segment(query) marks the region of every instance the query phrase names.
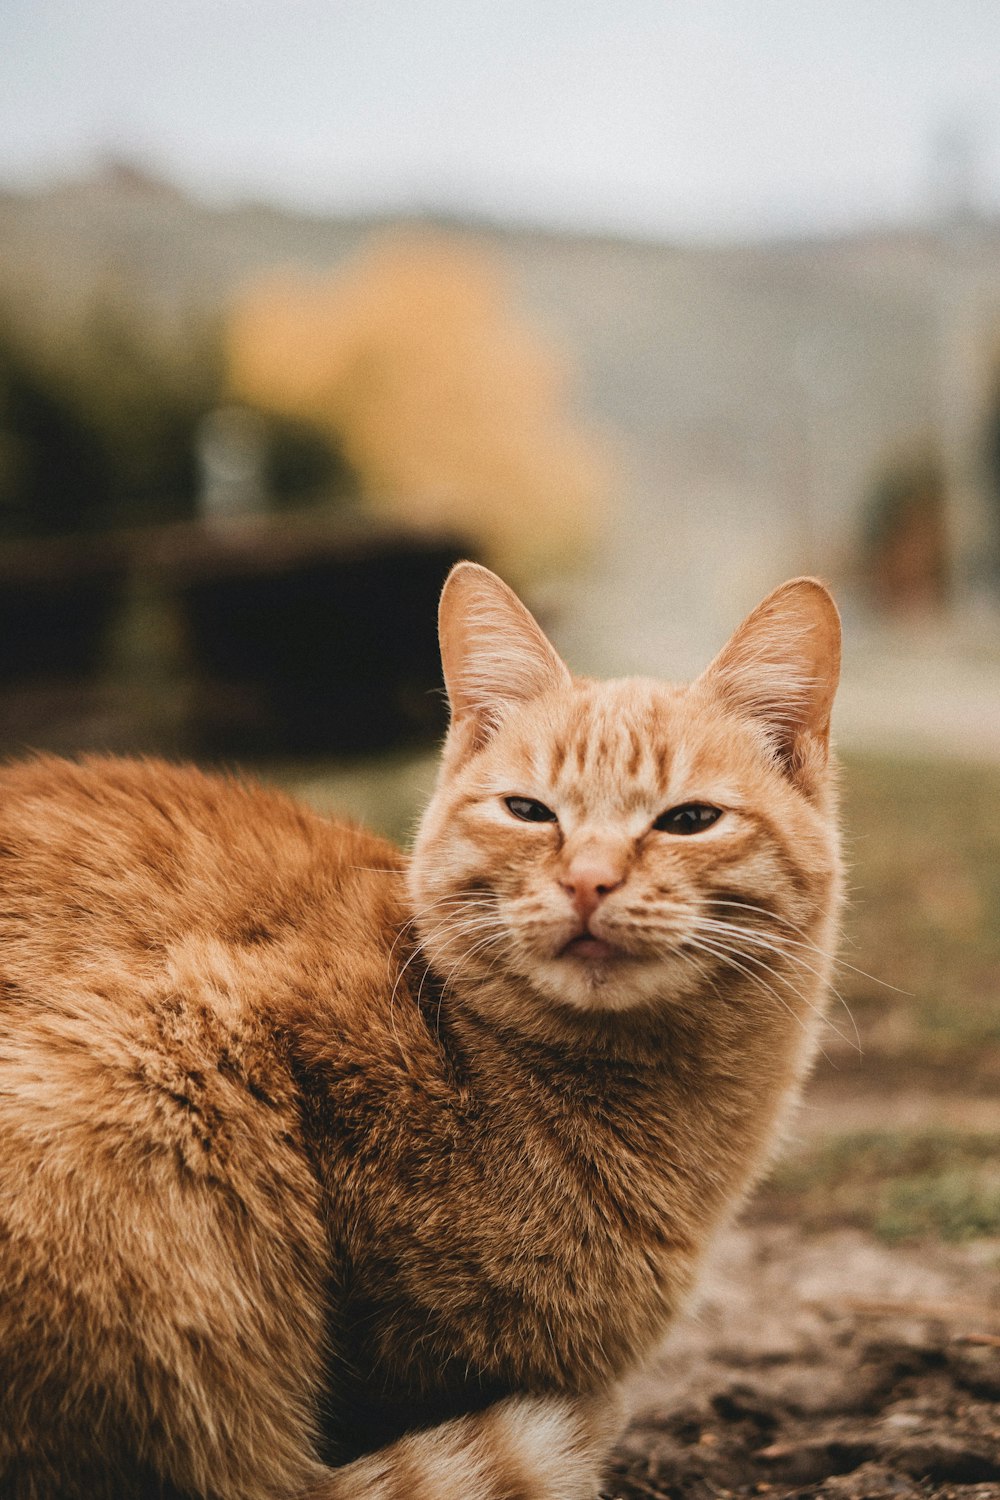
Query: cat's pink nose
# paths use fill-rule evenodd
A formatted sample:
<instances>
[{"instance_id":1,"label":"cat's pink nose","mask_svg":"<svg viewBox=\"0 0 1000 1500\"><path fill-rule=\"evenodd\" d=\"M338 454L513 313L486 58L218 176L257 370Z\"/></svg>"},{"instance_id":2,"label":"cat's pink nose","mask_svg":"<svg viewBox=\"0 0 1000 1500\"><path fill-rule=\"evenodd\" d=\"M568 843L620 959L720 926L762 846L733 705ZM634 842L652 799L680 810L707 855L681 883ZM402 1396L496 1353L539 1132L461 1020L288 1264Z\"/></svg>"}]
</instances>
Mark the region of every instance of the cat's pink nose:
<instances>
[{"instance_id":1,"label":"cat's pink nose","mask_svg":"<svg viewBox=\"0 0 1000 1500\"><path fill-rule=\"evenodd\" d=\"M561 883L571 898L575 908L582 921L586 923L605 896L622 884L622 873L609 862L590 858L574 861L562 876Z\"/></svg>"}]
</instances>

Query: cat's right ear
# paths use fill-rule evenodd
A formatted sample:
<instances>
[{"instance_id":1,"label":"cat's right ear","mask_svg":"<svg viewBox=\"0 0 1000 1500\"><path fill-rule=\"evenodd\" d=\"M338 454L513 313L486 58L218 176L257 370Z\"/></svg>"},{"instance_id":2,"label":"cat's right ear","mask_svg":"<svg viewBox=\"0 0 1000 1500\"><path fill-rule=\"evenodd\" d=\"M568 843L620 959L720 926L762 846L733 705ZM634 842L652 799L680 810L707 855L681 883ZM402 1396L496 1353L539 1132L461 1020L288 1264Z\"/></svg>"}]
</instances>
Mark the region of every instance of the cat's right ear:
<instances>
[{"instance_id":1,"label":"cat's right ear","mask_svg":"<svg viewBox=\"0 0 1000 1500\"><path fill-rule=\"evenodd\" d=\"M826 586L815 578L794 579L774 590L745 620L701 678L736 712L756 722L765 733L779 759L794 780L808 782L819 765L825 764L830 730L830 715L840 672L841 630L838 610Z\"/></svg>"},{"instance_id":2,"label":"cat's right ear","mask_svg":"<svg viewBox=\"0 0 1000 1500\"><path fill-rule=\"evenodd\" d=\"M450 706L453 732L460 729L469 748L480 746L493 734L512 706L529 701L552 689L570 685L570 673L538 625L513 591L488 569L470 562L459 562L446 579L439 607L439 630L442 665Z\"/></svg>"}]
</instances>

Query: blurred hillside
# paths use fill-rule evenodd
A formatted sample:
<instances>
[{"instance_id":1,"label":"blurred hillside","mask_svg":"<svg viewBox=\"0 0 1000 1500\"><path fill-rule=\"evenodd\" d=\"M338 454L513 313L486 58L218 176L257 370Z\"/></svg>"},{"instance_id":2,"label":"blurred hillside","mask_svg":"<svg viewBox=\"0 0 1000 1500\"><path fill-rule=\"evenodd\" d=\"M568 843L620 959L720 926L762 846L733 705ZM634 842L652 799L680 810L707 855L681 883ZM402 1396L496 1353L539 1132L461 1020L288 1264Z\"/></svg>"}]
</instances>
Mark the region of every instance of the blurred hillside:
<instances>
[{"instance_id":1,"label":"blurred hillside","mask_svg":"<svg viewBox=\"0 0 1000 1500\"><path fill-rule=\"evenodd\" d=\"M594 566L560 606L560 640L582 669L686 672L719 643L740 613L782 577L803 570L833 576L863 626L864 539L872 535L872 506L929 454L946 508L936 519L949 555L949 585L969 615L993 591L997 512L995 404L1000 332L1000 225L960 223L941 233L903 230L837 241L687 248L477 224L442 224L457 245L484 252L504 273L518 307L573 358L576 410L584 423L612 435L615 446L614 508ZM0 300L43 323L68 318L102 287L121 288L142 311L156 337L215 315L276 266L307 274L327 273L361 252L372 235L413 225L313 218L253 205L208 209L128 166L117 165L94 179L31 196L0 196ZM958 643L993 659L999 640L989 612ZM920 526L896 548L903 561L921 544Z\"/></svg>"}]
</instances>

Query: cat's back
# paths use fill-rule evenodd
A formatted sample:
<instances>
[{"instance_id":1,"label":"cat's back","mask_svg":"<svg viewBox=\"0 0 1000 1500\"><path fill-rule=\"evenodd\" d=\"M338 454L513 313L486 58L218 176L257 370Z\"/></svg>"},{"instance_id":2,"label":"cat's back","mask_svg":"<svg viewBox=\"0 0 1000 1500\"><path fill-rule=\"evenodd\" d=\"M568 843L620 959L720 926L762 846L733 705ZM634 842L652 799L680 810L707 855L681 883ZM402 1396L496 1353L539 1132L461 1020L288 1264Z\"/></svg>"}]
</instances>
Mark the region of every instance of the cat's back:
<instances>
[{"instance_id":1,"label":"cat's back","mask_svg":"<svg viewBox=\"0 0 1000 1500\"><path fill-rule=\"evenodd\" d=\"M95 758L78 763L43 757L0 770L0 1118L36 1116L35 1136L74 1125L84 1130L102 1120L115 1135L134 1127L186 1131L209 1112L231 1122L235 1106L288 1093L283 1040L305 1014L332 1037L350 1027L352 1008L391 989L390 961L401 929L401 855L365 830L329 822L276 791L164 762Z\"/></svg>"},{"instance_id":2,"label":"cat's back","mask_svg":"<svg viewBox=\"0 0 1000 1500\"><path fill-rule=\"evenodd\" d=\"M250 783L160 761L93 757L77 763L46 756L0 768L0 961L8 960L26 943L35 964L50 953L62 971L73 959L116 954L122 962L162 955L171 943L196 933L231 944L267 945L291 934L358 932L359 925L375 939L397 919L395 892L401 860L397 850L363 829L330 822L281 794Z\"/></svg>"},{"instance_id":3,"label":"cat's back","mask_svg":"<svg viewBox=\"0 0 1000 1500\"><path fill-rule=\"evenodd\" d=\"M392 847L363 830L331 823L275 791L163 762L96 758L80 764L43 757L0 772L0 1127L32 1157L47 1152L93 1164L96 1155L166 1154L196 1175L238 1173L250 1148L269 1151L271 1135L295 1135L299 1108L289 1060L289 1036L306 1021L326 1047L351 1032L356 1010L377 1007L391 989L390 964L400 931L401 857Z\"/></svg>"},{"instance_id":4,"label":"cat's back","mask_svg":"<svg viewBox=\"0 0 1000 1500\"><path fill-rule=\"evenodd\" d=\"M399 919L401 856L371 834L333 824L275 792L163 763L96 759L77 764L42 758L0 771L0 1230L0 1405L0 1490L14 1494L145 1494L138 1472L91 1482L88 1466L106 1452L138 1453L158 1431L169 1448L178 1411L190 1411L184 1490L215 1494L208 1467L233 1467L233 1493L284 1485L313 1445L306 1430L323 1368L322 1286L329 1274L327 1243L288 1037L305 1016L330 1048L350 1029L349 1009L385 994ZM233 1433L211 1429L210 1410L232 1391Z\"/></svg>"}]
</instances>

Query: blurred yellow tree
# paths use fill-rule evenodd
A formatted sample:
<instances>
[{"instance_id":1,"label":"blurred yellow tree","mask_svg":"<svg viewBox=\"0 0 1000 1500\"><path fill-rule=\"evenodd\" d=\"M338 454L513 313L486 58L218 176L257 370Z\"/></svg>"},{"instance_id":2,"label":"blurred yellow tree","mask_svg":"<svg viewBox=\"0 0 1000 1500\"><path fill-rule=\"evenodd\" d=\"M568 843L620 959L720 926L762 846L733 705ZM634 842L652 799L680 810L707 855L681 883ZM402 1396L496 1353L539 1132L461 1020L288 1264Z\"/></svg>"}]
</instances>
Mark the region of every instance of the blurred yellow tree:
<instances>
[{"instance_id":1,"label":"blurred yellow tree","mask_svg":"<svg viewBox=\"0 0 1000 1500\"><path fill-rule=\"evenodd\" d=\"M423 234L393 237L369 247L345 269L321 279L292 274L276 275L250 288L232 311L227 340L230 378L236 397L286 415L316 422L332 431L372 510L424 529L456 532L478 546L484 556L518 579L581 558L594 541L607 470L599 443L569 420L565 368L553 351L509 310L500 277L482 252L445 238Z\"/></svg>"}]
</instances>

